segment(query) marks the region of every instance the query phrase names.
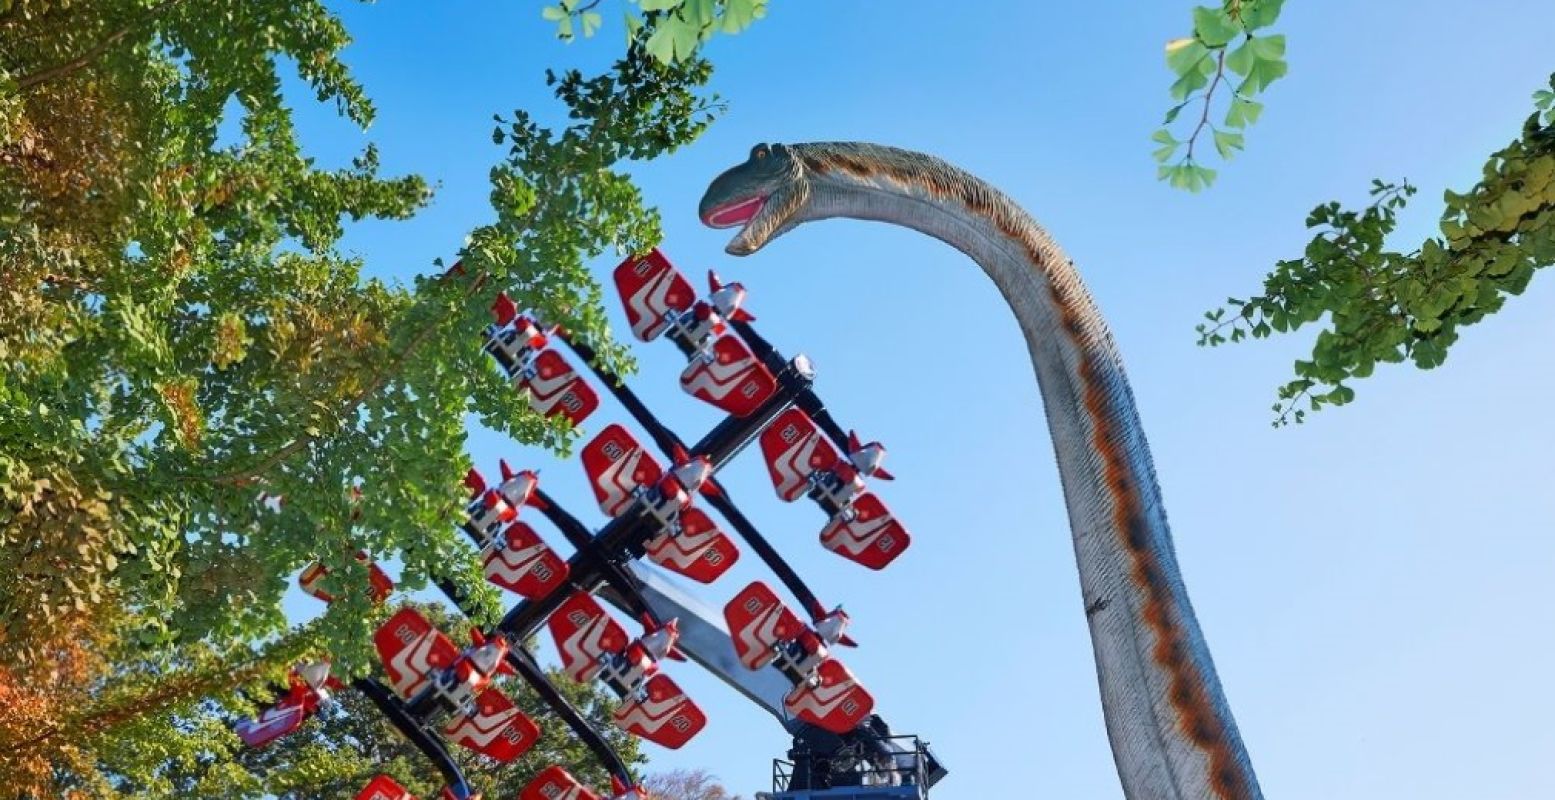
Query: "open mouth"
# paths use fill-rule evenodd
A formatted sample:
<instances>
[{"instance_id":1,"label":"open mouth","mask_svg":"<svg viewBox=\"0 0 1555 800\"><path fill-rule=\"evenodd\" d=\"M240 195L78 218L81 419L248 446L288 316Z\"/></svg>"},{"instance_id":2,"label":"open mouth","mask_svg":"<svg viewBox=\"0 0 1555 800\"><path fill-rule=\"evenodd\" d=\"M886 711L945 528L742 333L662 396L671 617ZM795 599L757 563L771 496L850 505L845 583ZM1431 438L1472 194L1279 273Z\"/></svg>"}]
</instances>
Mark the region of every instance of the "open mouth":
<instances>
[{"instance_id":1,"label":"open mouth","mask_svg":"<svg viewBox=\"0 0 1555 800\"><path fill-rule=\"evenodd\" d=\"M758 195L746 199L733 201L711 209L703 218L703 222L707 225L714 228L727 228L741 225L749 221L759 213L766 202L766 198Z\"/></svg>"}]
</instances>

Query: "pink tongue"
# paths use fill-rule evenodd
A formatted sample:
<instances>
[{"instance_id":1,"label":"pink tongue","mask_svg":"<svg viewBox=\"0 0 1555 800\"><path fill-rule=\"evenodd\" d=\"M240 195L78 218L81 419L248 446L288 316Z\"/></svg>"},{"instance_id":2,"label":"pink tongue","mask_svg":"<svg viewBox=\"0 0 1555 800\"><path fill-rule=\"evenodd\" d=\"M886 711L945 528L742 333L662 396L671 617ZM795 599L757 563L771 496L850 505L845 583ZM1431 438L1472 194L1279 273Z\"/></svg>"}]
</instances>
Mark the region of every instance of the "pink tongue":
<instances>
[{"instance_id":1,"label":"pink tongue","mask_svg":"<svg viewBox=\"0 0 1555 800\"><path fill-rule=\"evenodd\" d=\"M719 211L713 215L712 222L717 225L728 225L742 223L753 217L759 210L764 200L759 197L754 197L733 206Z\"/></svg>"}]
</instances>

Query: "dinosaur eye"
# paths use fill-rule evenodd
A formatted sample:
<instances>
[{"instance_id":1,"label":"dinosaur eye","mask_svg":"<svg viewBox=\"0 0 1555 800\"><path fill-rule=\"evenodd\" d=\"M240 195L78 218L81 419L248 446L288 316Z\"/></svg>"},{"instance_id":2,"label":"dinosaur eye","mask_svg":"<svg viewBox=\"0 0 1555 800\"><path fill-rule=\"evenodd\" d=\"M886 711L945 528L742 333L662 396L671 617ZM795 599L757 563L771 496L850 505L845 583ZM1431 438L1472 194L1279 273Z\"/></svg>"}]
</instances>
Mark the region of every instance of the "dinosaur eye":
<instances>
[{"instance_id":1,"label":"dinosaur eye","mask_svg":"<svg viewBox=\"0 0 1555 800\"><path fill-rule=\"evenodd\" d=\"M765 146L761 146L754 149L753 156L757 159L765 159L768 155L768 150Z\"/></svg>"}]
</instances>

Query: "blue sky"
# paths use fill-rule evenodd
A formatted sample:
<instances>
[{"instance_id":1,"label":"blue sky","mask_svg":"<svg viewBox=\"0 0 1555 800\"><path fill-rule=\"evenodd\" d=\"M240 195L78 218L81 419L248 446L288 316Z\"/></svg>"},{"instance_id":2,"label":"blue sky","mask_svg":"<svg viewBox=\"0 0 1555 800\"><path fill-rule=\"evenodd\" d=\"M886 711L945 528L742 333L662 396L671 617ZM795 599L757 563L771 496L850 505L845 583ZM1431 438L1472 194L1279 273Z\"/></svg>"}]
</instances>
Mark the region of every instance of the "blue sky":
<instances>
[{"instance_id":1,"label":"blue sky","mask_svg":"<svg viewBox=\"0 0 1555 800\"><path fill-rule=\"evenodd\" d=\"M705 184L759 141L868 140L932 152L987 178L1025 205L1072 254L1117 335L1148 431L1188 586L1261 781L1271 798L1526 798L1555 796L1551 624L1555 497L1547 484L1555 431L1546 402L1555 388L1555 285L1543 277L1499 314L1466 332L1444 367L1428 373L1394 366L1357 385L1357 402L1285 431L1269 427L1273 391L1311 342L1307 334L1212 351L1195 347L1194 320L1225 296L1251 294L1274 261L1300 252L1306 211L1330 198L1359 203L1371 178L1409 178L1422 189L1402 228L1414 243L1433 229L1442 188L1471 186L1485 155L1512 138L1549 73L1555 6L1534 1L1290 3L1279 28L1289 36L1290 76L1276 84L1244 153L1206 194L1191 197L1155 182L1148 138L1168 104L1161 45L1186 29L1189 3L821 2L776 2L766 22L710 48L729 113L690 149L633 170L649 201L664 209L667 254L692 275L711 267L748 285L761 332L787 353L806 352L819 366L818 388L844 424L887 443L897 481L881 491L916 536L913 549L885 573L870 573L821 550L814 540L823 519L811 505L779 503L754 452L725 472L731 492L828 601L847 604L861 648L844 654L896 728L929 738L953 772L936 796L1120 797L1106 743L1064 511L1036 387L1012 318L982 274L956 251L907 231L841 220L806 227L743 262L721 253L729 232L703 229L694 210ZM555 112L541 79L544 66L598 64L621 46L614 14L600 39L568 47L552 40L534 2L400 2L338 5L358 41L345 54L381 112L366 136L314 107L302 111L302 131L322 164L342 163L371 139L391 172L418 171L440 184L434 204L411 222L358 224L344 242L380 276L403 280L454 254L467 231L489 219L487 171L502 155L490 142L491 114L518 107ZM654 767L706 766L744 794L767 787L770 760L788 746L774 722L686 664L672 671L711 714L709 729L679 753L650 748ZM669 345L639 346L638 390L684 438L698 438L718 417L675 387L680 360ZM579 467L477 430L470 446L476 463L545 467L546 489L598 524ZM761 573L752 557L703 595L718 604ZM627 416L609 403L589 428Z\"/></svg>"}]
</instances>

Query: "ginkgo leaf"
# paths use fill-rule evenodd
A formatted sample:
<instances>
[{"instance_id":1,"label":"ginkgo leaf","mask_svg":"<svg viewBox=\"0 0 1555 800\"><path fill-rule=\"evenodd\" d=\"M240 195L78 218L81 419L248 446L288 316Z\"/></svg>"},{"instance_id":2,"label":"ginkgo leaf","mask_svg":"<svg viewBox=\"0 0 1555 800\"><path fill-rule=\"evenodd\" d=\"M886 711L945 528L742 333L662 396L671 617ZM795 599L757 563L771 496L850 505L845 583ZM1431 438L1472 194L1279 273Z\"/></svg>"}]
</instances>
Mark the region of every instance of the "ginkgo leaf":
<instances>
[{"instance_id":1,"label":"ginkgo leaf","mask_svg":"<svg viewBox=\"0 0 1555 800\"><path fill-rule=\"evenodd\" d=\"M1218 153L1224 159L1230 160L1236 151L1243 149L1244 145L1244 138L1242 133L1216 129L1213 134L1213 139Z\"/></svg>"},{"instance_id":2,"label":"ginkgo leaf","mask_svg":"<svg viewBox=\"0 0 1555 800\"><path fill-rule=\"evenodd\" d=\"M767 0L725 0L722 18L722 32L731 34L739 33L764 16L766 12Z\"/></svg>"},{"instance_id":3,"label":"ginkgo leaf","mask_svg":"<svg viewBox=\"0 0 1555 800\"><path fill-rule=\"evenodd\" d=\"M1196 7L1193 12L1195 34L1200 41L1209 48L1217 48L1225 45L1241 32L1241 28L1222 8Z\"/></svg>"}]
</instances>

